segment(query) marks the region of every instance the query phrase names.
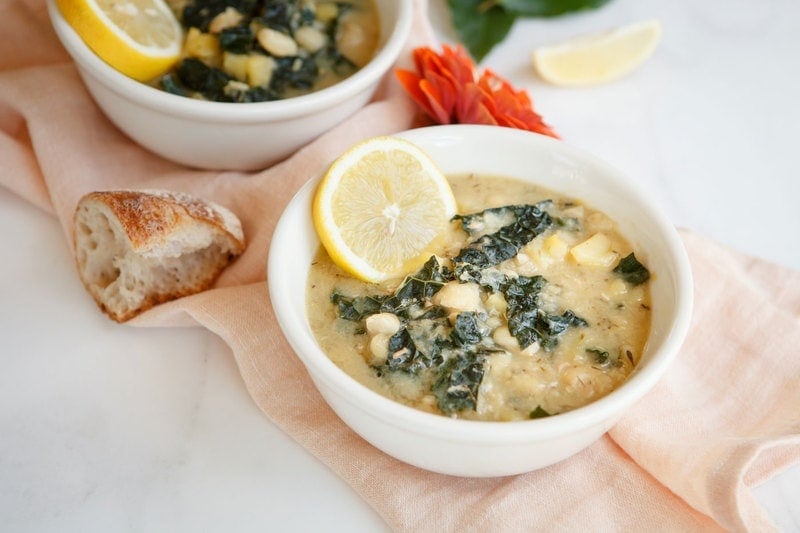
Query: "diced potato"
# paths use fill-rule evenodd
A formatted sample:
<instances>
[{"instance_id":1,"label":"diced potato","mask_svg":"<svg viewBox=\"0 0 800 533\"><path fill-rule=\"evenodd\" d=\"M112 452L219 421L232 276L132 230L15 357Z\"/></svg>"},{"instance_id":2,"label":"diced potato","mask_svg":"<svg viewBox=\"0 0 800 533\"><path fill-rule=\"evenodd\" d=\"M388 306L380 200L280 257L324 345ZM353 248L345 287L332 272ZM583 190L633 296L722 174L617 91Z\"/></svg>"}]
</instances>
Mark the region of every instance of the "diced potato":
<instances>
[{"instance_id":1,"label":"diced potato","mask_svg":"<svg viewBox=\"0 0 800 533\"><path fill-rule=\"evenodd\" d=\"M610 266L616 259L618 255L611 250L611 240L603 233L596 233L591 237L579 244L573 247L570 251L570 255L575 262L581 265L604 267Z\"/></svg>"},{"instance_id":2,"label":"diced potato","mask_svg":"<svg viewBox=\"0 0 800 533\"><path fill-rule=\"evenodd\" d=\"M249 57L245 54L236 54L224 51L222 67L224 71L240 81L248 82L248 65Z\"/></svg>"},{"instance_id":3,"label":"diced potato","mask_svg":"<svg viewBox=\"0 0 800 533\"><path fill-rule=\"evenodd\" d=\"M500 346L512 353L518 352L520 350L520 346L516 338L512 335L507 327L501 326L492 333L493 340Z\"/></svg>"},{"instance_id":4,"label":"diced potato","mask_svg":"<svg viewBox=\"0 0 800 533\"><path fill-rule=\"evenodd\" d=\"M531 357L535 354L539 352L540 346L538 342L534 342L519 352L524 356Z\"/></svg>"},{"instance_id":5,"label":"diced potato","mask_svg":"<svg viewBox=\"0 0 800 533\"><path fill-rule=\"evenodd\" d=\"M549 255L555 259L563 259L568 251L568 246L566 242L560 238L560 236L556 233L544 240L544 248Z\"/></svg>"},{"instance_id":6,"label":"diced potato","mask_svg":"<svg viewBox=\"0 0 800 533\"><path fill-rule=\"evenodd\" d=\"M196 58L211 66L220 66L222 58L218 40L216 36L202 32L196 28L192 27L187 33L184 46L184 51L186 56Z\"/></svg>"},{"instance_id":7,"label":"diced potato","mask_svg":"<svg viewBox=\"0 0 800 533\"><path fill-rule=\"evenodd\" d=\"M322 3L319 3L316 8L316 19L324 23L330 22L338 16L338 8L336 4L332 2L326 2Z\"/></svg>"},{"instance_id":8,"label":"diced potato","mask_svg":"<svg viewBox=\"0 0 800 533\"><path fill-rule=\"evenodd\" d=\"M273 58L260 54L249 54L247 64L247 80L250 86L255 87L265 86L269 84L274 70L276 66L276 62Z\"/></svg>"},{"instance_id":9,"label":"diced potato","mask_svg":"<svg viewBox=\"0 0 800 533\"><path fill-rule=\"evenodd\" d=\"M276 57L296 56L298 52L298 46L296 42L291 36L271 28L261 28L256 35L259 43L266 51Z\"/></svg>"},{"instance_id":10,"label":"diced potato","mask_svg":"<svg viewBox=\"0 0 800 533\"><path fill-rule=\"evenodd\" d=\"M243 18L243 14L234 8L229 6L222 12L217 15L209 24L208 29L210 33L218 33L227 28L233 27L239 24Z\"/></svg>"},{"instance_id":11,"label":"diced potato","mask_svg":"<svg viewBox=\"0 0 800 533\"><path fill-rule=\"evenodd\" d=\"M489 296L488 296L485 302L485 306L490 313L495 313L499 315L505 314L507 307L507 303L503 295L499 292L494 292Z\"/></svg>"},{"instance_id":12,"label":"diced potato","mask_svg":"<svg viewBox=\"0 0 800 533\"><path fill-rule=\"evenodd\" d=\"M627 292L628 286L622 279L617 278L609 282L607 291L610 296L619 296L624 294Z\"/></svg>"}]
</instances>

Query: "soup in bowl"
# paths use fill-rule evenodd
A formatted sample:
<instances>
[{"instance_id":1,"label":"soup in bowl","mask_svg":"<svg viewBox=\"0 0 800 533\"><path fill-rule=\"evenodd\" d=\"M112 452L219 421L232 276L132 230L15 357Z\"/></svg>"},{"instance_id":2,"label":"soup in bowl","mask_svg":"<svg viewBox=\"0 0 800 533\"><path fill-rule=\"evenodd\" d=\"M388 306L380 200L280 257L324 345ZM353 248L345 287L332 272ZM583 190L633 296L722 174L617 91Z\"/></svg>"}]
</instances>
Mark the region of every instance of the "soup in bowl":
<instances>
[{"instance_id":1,"label":"soup in bowl","mask_svg":"<svg viewBox=\"0 0 800 533\"><path fill-rule=\"evenodd\" d=\"M412 0L369 0L376 19L373 38L363 40L365 56L343 55L347 44L336 40L336 28L316 19L329 16L314 9L314 20L306 20L302 10L289 17L289 29L281 29L278 23L284 19L265 13L233 24L241 14L222 22L216 34L207 28L217 17L201 21L190 43L192 58L184 68L182 79L177 71L149 83L136 80L114 69L93 52L64 18L55 0L47 0L48 12L57 36L74 61L90 95L109 119L130 138L154 153L181 164L197 168L241 170L259 170L287 157L354 113L369 101L381 80L396 61L410 32L412 20ZM299 42L313 49L312 37L302 37L302 27L322 35L323 47L312 53ZM336 26L354 23L350 15L341 12L349 2L336 2ZM226 50L219 48L219 37L226 29L234 41ZM254 39L247 42L233 39L248 31ZM331 77L320 73L341 70L341 77ZM275 39L291 50L273 45ZM335 61L340 52L343 61ZM336 47L329 54L328 45ZM218 96L221 102L207 96Z\"/></svg>"},{"instance_id":2,"label":"soup in bowl","mask_svg":"<svg viewBox=\"0 0 800 533\"><path fill-rule=\"evenodd\" d=\"M515 474L547 466L579 451L601 436L635 402L653 387L677 352L688 329L692 300L691 271L678 234L654 203L633 182L599 160L560 141L518 130L485 126L437 126L399 134L424 150L451 181L460 210L447 249L436 255L414 279L433 280L440 285L428 301L370 310L355 299L382 294L385 303L406 283L401 279L381 288L349 280L325 259L311 221L311 201L317 181L310 181L287 206L271 243L268 276L271 299L279 324L326 401L347 424L376 447L405 462L437 472L466 476L494 476ZM491 265L481 264L472 251L493 240L498 228L511 227L515 239L525 232L513 226L535 229L506 259Z\"/></svg>"}]
</instances>

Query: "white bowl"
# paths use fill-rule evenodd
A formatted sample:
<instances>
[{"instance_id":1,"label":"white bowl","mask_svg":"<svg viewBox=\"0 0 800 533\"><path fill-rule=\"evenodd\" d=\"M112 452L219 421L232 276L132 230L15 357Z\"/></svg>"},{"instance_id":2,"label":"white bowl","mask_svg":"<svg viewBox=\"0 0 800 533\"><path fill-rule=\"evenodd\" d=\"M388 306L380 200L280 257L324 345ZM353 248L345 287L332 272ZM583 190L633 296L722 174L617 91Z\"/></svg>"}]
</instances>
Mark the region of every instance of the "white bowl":
<instances>
[{"instance_id":1,"label":"white bowl","mask_svg":"<svg viewBox=\"0 0 800 533\"><path fill-rule=\"evenodd\" d=\"M604 434L628 408L655 385L681 346L690 323L693 296L690 264L677 232L657 206L636 184L602 161L563 142L532 133L507 128L463 125L434 127L412 130L399 134L424 149L446 174L473 172L525 179L584 201L615 219L621 231L654 273L651 283L652 315L651 331L640 362L627 381L609 395L584 407L552 417L518 422L487 422L460 420L422 412L385 398L356 382L331 362L316 343L306 317L305 300L306 280L312 258L319 246L311 218L312 197L318 180L308 182L287 206L275 230L269 254L268 279L271 300L279 325L326 401L349 426L370 443L398 459L431 471L460 476L497 476L517 474L547 466L579 452Z\"/></svg>"},{"instance_id":2,"label":"white bowl","mask_svg":"<svg viewBox=\"0 0 800 533\"><path fill-rule=\"evenodd\" d=\"M365 66L348 78L330 87L310 94L284 100L256 103L227 103L203 101L174 95L129 78L111 67L94 54L63 18L54 0L47 0L49 14L54 28L63 45L76 63L87 88L99 106L112 122L135 141L163 157L189 166L201 168L250 170L263 168L286 157L355 112L369 101L381 79L398 57L410 31L412 18L412 0L375 0L380 14L381 37L375 57Z\"/></svg>"}]
</instances>

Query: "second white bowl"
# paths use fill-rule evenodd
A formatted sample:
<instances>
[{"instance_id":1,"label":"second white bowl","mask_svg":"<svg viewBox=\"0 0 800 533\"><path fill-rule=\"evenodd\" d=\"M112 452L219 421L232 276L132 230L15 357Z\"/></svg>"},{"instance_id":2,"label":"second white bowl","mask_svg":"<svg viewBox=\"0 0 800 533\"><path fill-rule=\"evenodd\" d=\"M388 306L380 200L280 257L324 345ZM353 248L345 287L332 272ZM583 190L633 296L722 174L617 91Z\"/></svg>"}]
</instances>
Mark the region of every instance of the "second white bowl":
<instances>
[{"instance_id":1,"label":"second white bowl","mask_svg":"<svg viewBox=\"0 0 800 533\"><path fill-rule=\"evenodd\" d=\"M61 15L55 0L47 0L49 14L56 33L67 51L75 61L86 86L98 105L113 123L139 144L168 159L196 168L250 170L259 169L284 158L354 113L368 102L380 81L397 59L410 32L412 17L412 0L375 0L380 15L381 39L375 56L368 64L348 78L330 87L310 94L283 100L255 103L225 103L198 100L174 95L127 77L106 64L87 46Z\"/></svg>"}]
</instances>

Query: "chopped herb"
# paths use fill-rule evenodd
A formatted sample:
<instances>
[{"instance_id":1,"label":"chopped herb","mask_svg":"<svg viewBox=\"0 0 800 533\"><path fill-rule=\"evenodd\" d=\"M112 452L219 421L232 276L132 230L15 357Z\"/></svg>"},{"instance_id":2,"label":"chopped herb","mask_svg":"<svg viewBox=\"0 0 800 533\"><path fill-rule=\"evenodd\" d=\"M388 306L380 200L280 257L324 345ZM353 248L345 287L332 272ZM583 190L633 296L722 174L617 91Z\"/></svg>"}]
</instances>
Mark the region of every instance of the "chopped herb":
<instances>
[{"instance_id":1,"label":"chopped herb","mask_svg":"<svg viewBox=\"0 0 800 533\"><path fill-rule=\"evenodd\" d=\"M432 256L417 273L407 277L391 296L377 295L358 297L349 297L334 291L331 296L331 301L337 306L339 317L347 320L360 321L373 314L384 312L390 312L402 318L410 318L411 309L421 309L425 300L433 296L452 276L448 269L440 264L436 257Z\"/></svg>"},{"instance_id":2,"label":"chopped herb","mask_svg":"<svg viewBox=\"0 0 800 533\"><path fill-rule=\"evenodd\" d=\"M185 58L179 65L177 71L177 75L181 82L189 89L200 93L206 97L213 100L225 100L225 87L232 78L219 69L210 67L201 61L195 58Z\"/></svg>"},{"instance_id":3,"label":"chopped herb","mask_svg":"<svg viewBox=\"0 0 800 533\"><path fill-rule=\"evenodd\" d=\"M456 346L466 347L478 344L490 331L482 331L475 312L463 312L458 314L452 331L451 338Z\"/></svg>"},{"instance_id":4,"label":"chopped herb","mask_svg":"<svg viewBox=\"0 0 800 533\"><path fill-rule=\"evenodd\" d=\"M276 67L270 79L270 89L278 93L284 93L288 88L297 89L310 89L318 75L318 66L312 57L307 57L295 56L276 59Z\"/></svg>"},{"instance_id":5,"label":"chopped herb","mask_svg":"<svg viewBox=\"0 0 800 533\"><path fill-rule=\"evenodd\" d=\"M594 356L594 363L601 366L608 366L610 362L610 357L607 351L596 348L588 348L584 351Z\"/></svg>"},{"instance_id":6,"label":"chopped herb","mask_svg":"<svg viewBox=\"0 0 800 533\"><path fill-rule=\"evenodd\" d=\"M254 42L254 36L250 26L236 26L234 27L226 28L222 30L219 36L219 40L220 48L225 51L236 54L245 54L252 49Z\"/></svg>"},{"instance_id":7,"label":"chopped herb","mask_svg":"<svg viewBox=\"0 0 800 533\"><path fill-rule=\"evenodd\" d=\"M529 416L530 419L537 419L552 416L551 413L549 413L540 406L536 405L538 406L532 411L531 412Z\"/></svg>"},{"instance_id":8,"label":"chopped herb","mask_svg":"<svg viewBox=\"0 0 800 533\"><path fill-rule=\"evenodd\" d=\"M387 363L381 366L380 370L396 371L401 371L413 374L417 374L425 369L434 367L440 365L443 361L439 349L432 351L432 353L427 353L419 349L406 328L401 328L398 332L389 339Z\"/></svg>"},{"instance_id":9,"label":"chopped herb","mask_svg":"<svg viewBox=\"0 0 800 533\"><path fill-rule=\"evenodd\" d=\"M437 405L442 412L449 415L464 410L475 410L478 390L484 374L485 353L468 353L460 353L456 356L447 360L438 370L437 378L431 389L437 400Z\"/></svg>"},{"instance_id":10,"label":"chopped herb","mask_svg":"<svg viewBox=\"0 0 800 533\"><path fill-rule=\"evenodd\" d=\"M335 291L331 295L331 301L337 308L339 318L352 321L360 321L371 315L376 314L381 312L381 306L388 297L382 296L349 297Z\"/></svg>"},{"instance_id":11,"label":"chopped herb","mask_svg":"<svg viewBox=\"0 0 800 533\"><path fill-rule=\"evenodd\" d=\"M181 96L186 96L186 91L181 87L180 82L176 79L175 75L170 73L171 74L164 75L159 81L161 88L167 92Z\"/></svg>"},{"instance_id":12,"label":"chopped herb","mask_svg":"<svg viewBox=\"0 0 800 533\"><path fill-rule=\"evenodd\" d=\"M516 256L520 249L553 224L553 220L543 207L552 203L548 201L532 205L517 205L488 209L474 214L454 217L455 220L461 220L462 228L470 235L481 235L456 256L453 260L455 272L458 279L464 281L480 281L480 270L491 267ZM492 234L480 234L486 229L488 221L499 221L508 222Z\"/></svg>"},{"instance_id":13,"label":"chopped herb","mask_svg":"<svg viewBox=\"0 0 800 533\"><path fill-rule=\"evenodd\" d=\"M539 300L540 293L546 284L546 280L541 276L528 277L523 275L515 279L509 279L501 290L508 304L507 311L509 332L517 339L522 350L537 341L545 351L551 351L558 343L558 336L565 332L567 328L572 326L579 327L588 326L587 322L568 309L561 315L549 314L542 309Z\"/></svg>"},{"instance_id":14,"label":"chopped herb","mask_svg":"<svg viewBox=\"0 0 800 533\"><path fill-rule=\"evenodd\" d=\"M620 260L617 266L613 270L613 272L632 285L636 286L646 282L650 278L650 274L646 267L639 262L633 253Z\"/></svg>"}]
</instances>

